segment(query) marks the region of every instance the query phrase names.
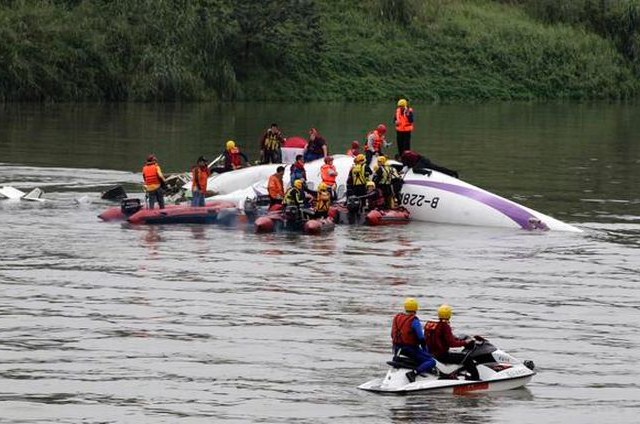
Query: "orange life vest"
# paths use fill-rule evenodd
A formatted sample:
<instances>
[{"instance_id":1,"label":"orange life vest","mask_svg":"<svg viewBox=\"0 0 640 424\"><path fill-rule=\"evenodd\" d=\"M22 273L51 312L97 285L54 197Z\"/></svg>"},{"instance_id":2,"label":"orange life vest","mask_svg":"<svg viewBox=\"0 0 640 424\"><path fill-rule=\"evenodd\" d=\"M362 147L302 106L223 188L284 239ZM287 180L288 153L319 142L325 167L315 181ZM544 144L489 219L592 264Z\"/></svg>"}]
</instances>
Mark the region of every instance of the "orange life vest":
<instances>
[{"instance_id":1,"label":"orange life vest","mask_svg":"<svg viewBox=\"0 0 640 424\"><path fill-rule=\"evenodd\" d=\"M419 346L419 341L412 327L413 322L417 315L413 314L399 313L394 318L392 326L392 331L391 335L393 344L396 345L415 346Z\"/></svg>"},{"instance_id":2,"label":"orange life vest","mask_svg":"<svg viewBox=\"0 0 640 424\"><path fill-rule=\"evenodd\" d=\"M237 169L242 167L242 157L240 153L240 150L236 147L235 147L231 149L230 148L229 153L231 164L233 169Z\"/></svg>"},{"instance_id":3,"label":"orange life vest","mask_svg":"<svg viewBox=\"0 0 640 424\"><path fill-rule=\"evenodd\" d=\"M144 183L151 188L154 186L160 186L161 182L160 176L158 171L159 167L156 163L152 163L144 166L142 171L143 175Z\"/></svg>"},{"instance_id":4,"label":"orange life vest","mask_svg":"<svg viewBox=\"0 0 640 424\"><path fill-rule=\"evenodd\" d=\"M208 168L205 167L204 169L198 166L193 168L192 183L192 190L198 189L202 193L206 192L207 188L207 185L209 174Z\"/></svg>"},{"instance_id":5,"label":"orange life vest","mask_svg":"<svg viewBox=\"0 0 640 424\"><path fill-rule=\"evenodd\" d=\"M334 186L336 183L337 172L335 166L328 164L324 164L321 168L321 173L322 181L329 186Z\"/></svg>"},{"instance_id":6,"label":"orange life vest","mask_svg":"<svg viewBox=\"0 0 640 424\"><path fill-rule=\"evenodd\" d=\"M285 193L284 194L283 180L276 175L271 175L268 181L268 193L269 197L275 199L279 198L283 198Z\"/></svg>"},{"instance_id":7,"label":"orange life vest","mask_svg":"<svg viewBox=\"0 0 640 424\"><path fill-rule=\"evenodd\" d=\"M399 107L396 109L395 120L396 126L396 130L402 132L409 132L413 131L413 124L409 118L409 115L413 113L413 110L410 108Z\"/></svg>"}]
</instances>

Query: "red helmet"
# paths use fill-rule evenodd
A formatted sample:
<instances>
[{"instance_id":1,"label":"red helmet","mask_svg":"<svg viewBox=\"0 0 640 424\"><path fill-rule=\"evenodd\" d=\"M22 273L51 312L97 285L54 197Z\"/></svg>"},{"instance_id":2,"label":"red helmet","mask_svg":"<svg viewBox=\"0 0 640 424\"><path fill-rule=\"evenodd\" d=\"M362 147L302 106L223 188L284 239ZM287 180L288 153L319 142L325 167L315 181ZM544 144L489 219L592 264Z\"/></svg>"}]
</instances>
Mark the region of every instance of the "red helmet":
<instances>
[{"instance_id":1,"label":"red helmet","mask_svg":"<svg viewBox=\"0 0 640 424\"><path fill-rule=\"evenodd\" d=\"M151 163L152 162L157 162L157 160L156 156L152 154L147 157L147 162Z\"/></svg>"},{"instance_id":2,"label":"red helmet","mask_svg":"<svg viewBox=\"0 0 640 424\"><path fill-rule=\"evenodd\" d=\"M379 124L377 128L377 131L381 134L385 134L387 130L386 126L383 124Z\"/></svg>"},{"instance_id":3,"label":"red helmet","mask_svg":"<svg viewBox=\"0 0 640 424\"><path fill-rule=\"evenodd\" d=\"M332 162L333 161L333 157L331 156L327 156L324 158L324 162L327 164Z\"/></svg>"},{"instance_id":4,"label":"red helmet","mask_svg":"<svg viewBox=\"0 0 640 424\"><path fill-rule=\"evenodd\" d=\"M357 149L361 146L360 145L358 141L353 141L351 145L351 148L353 149Z\"/></svg>"}]
</instances>

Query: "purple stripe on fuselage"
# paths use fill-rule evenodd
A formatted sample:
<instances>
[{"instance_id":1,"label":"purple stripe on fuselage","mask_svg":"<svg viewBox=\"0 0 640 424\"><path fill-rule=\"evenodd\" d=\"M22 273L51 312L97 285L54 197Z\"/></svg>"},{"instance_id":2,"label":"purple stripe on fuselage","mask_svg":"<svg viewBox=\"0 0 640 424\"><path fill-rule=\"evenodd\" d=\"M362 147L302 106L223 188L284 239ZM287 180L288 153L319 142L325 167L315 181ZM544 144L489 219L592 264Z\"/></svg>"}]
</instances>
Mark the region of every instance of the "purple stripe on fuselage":
<instances>
[{"instance_id":1,"label":"purple stripe on fuselage","mask_svg":"<svg viewBox=\"0 0 640 424\"><path fill-rule=\"evenodd\" d=\"M538 218L534 216L524 208L507 200L493 194L468 187L439 182L415 180L405 180L404 185L417 185L430 187L458 194L480 202L498 211L511 219L524 229L531 229L531 219L538 220Z\"/></svg>"}]
</instances>

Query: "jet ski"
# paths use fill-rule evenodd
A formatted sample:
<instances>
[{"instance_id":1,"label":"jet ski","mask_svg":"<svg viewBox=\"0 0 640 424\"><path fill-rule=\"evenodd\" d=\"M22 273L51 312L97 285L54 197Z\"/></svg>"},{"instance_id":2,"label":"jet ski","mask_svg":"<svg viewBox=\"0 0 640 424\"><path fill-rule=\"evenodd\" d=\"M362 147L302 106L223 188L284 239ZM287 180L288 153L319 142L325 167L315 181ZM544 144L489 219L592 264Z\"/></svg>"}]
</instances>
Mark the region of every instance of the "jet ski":
<instances>
[{"instance_id":1,"label":"jet ski","mask_svg":"<svg viewBox=\"0 0 640 424\"><path fill-rule=\"evenodd\" d=\"M358 386L359 389L379 393L393 393L402 394L414 392L430 392L460 394L475 392L489 392L510 390L525 386L535 374L533 361L528 360L522 361L501 350L483 338L478 338L472 349L463 348L451 349L452 353L456 351L470 355L476 364L481 380L470 380L461 364L445 364L437 362L437 373L424 375L417 375L414 382L409 381L406 373L416 368L417 364L408 357L399 355L387 362L391 366L384 377L375 379Z\"/></svg>"}]
</instances>

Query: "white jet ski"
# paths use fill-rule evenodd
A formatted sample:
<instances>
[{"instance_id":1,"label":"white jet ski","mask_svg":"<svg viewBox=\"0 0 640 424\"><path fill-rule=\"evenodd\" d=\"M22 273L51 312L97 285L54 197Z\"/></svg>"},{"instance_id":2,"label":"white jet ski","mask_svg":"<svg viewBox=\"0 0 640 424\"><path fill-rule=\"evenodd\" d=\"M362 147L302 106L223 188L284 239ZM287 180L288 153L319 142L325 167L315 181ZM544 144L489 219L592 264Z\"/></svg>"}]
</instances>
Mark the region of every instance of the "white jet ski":
<instances>
[{"instance_id":1,"label":"white jet ski","mask_svg":"<svg viewBox=\"0 0 640 424\"><path fill-rule=\"evenodd\" d=\"M0 190L0 199L4 199L16 201L17 200L23 200L30 201L43 202L46 200L43 198L44 192L39 188L35 188L28 193L22 192L22 191L10 186L3 186Z\"/></svg>"},{"instance_id":2,"label":"white jet ski","mask_svg":"<svg viewBox=\"0 0 640 424\"><path fill-rule=\"evenodd\" d=\"M460 394L475 392L489 392L509 390L521 387L527 384L535 374L533 361L521 361L494 346L485 339L477 340L474 347L468 350L456 350L469 354L476 364L481 380L469 380L461 364L444 364L437 362L438 374L417 375L414 382L410 382L405 374L415 368L416 364L409 358L402 356L397 356L387 363L392 367L387 372L384 378L378 378L367 382L357 387L363 390L380 393L394 393L401 394L413 392L430 392Z\"/></svg>"}]
</instances>

